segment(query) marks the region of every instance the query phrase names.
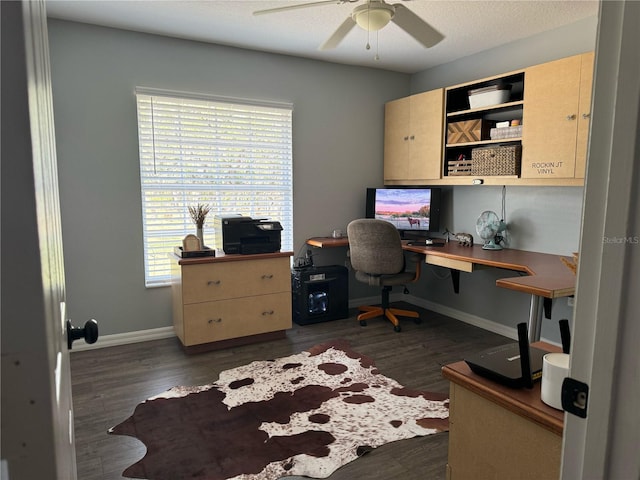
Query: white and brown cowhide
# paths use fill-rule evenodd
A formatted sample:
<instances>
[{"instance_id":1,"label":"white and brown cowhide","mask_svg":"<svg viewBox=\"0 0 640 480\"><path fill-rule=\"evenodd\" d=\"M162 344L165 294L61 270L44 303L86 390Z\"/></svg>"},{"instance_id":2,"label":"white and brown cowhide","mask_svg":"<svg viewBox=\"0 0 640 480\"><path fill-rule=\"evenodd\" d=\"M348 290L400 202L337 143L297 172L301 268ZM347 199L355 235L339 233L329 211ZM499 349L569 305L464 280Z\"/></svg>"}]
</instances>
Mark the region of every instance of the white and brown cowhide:
<instances>
[{"instance_id":1,"label":"white and brown cowhide","mask_svg":"<svg viewBox=\"0 0 640 480\"><path fill-rule=\"evenodd\" d=\"M296 474L324 479L338 468L370 450L389 442L448 430L448 399L446 395L408 389L391 379L380 374L370 358L354 352L345 341L334 341L295 355L270 361L261 361L222 372L214 384L195 387L177 387L147 400L136 407L134 414L108 432L136 437L146 445L147 453L140 461L125 470L124 476L153 480L198 479L268 480Z\"/></svg>"}]
</instances>

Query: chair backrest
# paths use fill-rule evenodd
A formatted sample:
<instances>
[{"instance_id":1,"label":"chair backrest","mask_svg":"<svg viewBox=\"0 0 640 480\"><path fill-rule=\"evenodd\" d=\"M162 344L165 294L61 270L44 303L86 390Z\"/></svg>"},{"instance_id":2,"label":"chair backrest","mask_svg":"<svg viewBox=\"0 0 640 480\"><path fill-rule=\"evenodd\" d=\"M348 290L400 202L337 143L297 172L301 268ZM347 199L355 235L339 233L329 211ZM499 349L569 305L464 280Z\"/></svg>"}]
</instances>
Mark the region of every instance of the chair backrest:
<instances>
[{"instance_id":1,"label":"chair backrest","mask_svg":"<svg viewBox=\"0 0 640 480\"><path fill-rule=\"evenodd\" d=\"M374 275L390 275L399 273L404 270L404 256L400 234L394 226L386 221L374 219L358 219L349 223L347 227L347 233L349 241L350 259L351 265L355 270Z\"/></svg>"}]
</instances>

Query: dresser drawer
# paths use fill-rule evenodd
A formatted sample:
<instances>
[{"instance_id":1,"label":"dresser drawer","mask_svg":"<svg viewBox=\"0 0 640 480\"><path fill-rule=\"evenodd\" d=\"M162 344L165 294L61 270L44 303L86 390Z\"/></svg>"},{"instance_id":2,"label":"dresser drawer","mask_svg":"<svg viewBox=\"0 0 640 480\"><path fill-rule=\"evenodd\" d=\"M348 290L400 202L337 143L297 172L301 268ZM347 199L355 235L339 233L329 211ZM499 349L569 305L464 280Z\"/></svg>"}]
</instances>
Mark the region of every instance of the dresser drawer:
<instances>
[{"instance_id":1,"label":"dresser drawer","mask_svg":"<svg viewBox=\"0 0 640 480\"><path fill-rule=\"evenodd\" d=\"M182 281L183 303L187 304L268 294L282 292L290 292L290 274L289 257L280 258L188 265L182 265Z\"/></svg>"},{"instance_id":2,"label":"dresser drawer","mask_svg":"<svg viewBox=\"0 0 640 480\"><path fill-rule=\"evenodd\" d=\"M188 346L275 331L288 329L292 327L291 302L291 295L288 291L276 294L262 295L238 299L224 300L184 305L184 345Z\"/></svg>"}]
</instances>

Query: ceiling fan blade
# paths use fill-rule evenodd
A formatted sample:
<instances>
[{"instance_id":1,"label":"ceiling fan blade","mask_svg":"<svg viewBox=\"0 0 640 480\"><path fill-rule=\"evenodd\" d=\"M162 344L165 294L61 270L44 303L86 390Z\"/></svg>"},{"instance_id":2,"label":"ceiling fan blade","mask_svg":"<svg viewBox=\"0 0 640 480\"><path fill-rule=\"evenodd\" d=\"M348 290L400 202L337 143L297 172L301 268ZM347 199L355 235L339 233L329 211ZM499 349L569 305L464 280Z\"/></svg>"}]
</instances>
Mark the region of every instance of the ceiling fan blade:
<instances>
[{"instance_id":1,"label":"ceiling fan blade","mask_svg":"<svg viewBox=\"0 0 640 480\"><path fill-rule=\"evenodd\" d=\"M331 36L331 37L320 46L319 50L326 50L335 48L346 36L356 24L356 23L350 15L338 28Z\"/></svg>"},{"instance_id":2,"label":"ceiling fan blade","mask_svg":"<svg viewBox=\"0 0 640 480\"><path fill-rule=\"evenodd\" d=\"M428 48L432 47L444 39L443 35L402 4L394 4L395 12L392 21L423 45Z\"/></svg>"},{"instance_id":3,"label":"ceiling fan blade","mask_svg":"<svg viewBox=\"0 0 640 480\"><path fill-rule=\"evenodd\" d=\"M301 4L291 5L280 7L255 11L253 13L254 16L259 15L274 13L291 10L310 7L319 5L328 4L342 4L347 2L349 0L323 0Z\"/></svg>"}]
</instances>

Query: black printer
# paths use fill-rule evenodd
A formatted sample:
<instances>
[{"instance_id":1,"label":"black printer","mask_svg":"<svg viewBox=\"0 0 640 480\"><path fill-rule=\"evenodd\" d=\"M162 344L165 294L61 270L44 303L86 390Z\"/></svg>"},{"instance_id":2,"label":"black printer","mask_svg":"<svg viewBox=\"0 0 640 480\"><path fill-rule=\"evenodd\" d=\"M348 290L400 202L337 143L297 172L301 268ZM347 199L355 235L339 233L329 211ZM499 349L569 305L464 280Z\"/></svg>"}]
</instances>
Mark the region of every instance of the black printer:
<instances>
[{"instance_id":1,"label":"black printer","mask_svg":"<svg viewBox=\"0 0 640 480\"><path fill-rule=\"evenodd\" d=\"M214 222L216 243L215 248L223 250L225 254L251 254L279 252L281 247L281 235L282 227L280 222L253 218L236 214L234 215L215 215Z\"/></svg>"}]
</instances>

